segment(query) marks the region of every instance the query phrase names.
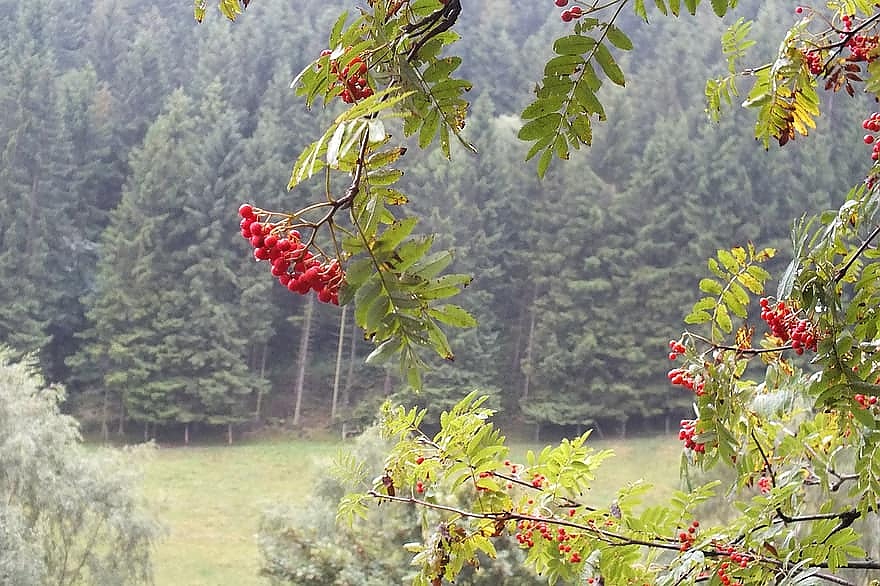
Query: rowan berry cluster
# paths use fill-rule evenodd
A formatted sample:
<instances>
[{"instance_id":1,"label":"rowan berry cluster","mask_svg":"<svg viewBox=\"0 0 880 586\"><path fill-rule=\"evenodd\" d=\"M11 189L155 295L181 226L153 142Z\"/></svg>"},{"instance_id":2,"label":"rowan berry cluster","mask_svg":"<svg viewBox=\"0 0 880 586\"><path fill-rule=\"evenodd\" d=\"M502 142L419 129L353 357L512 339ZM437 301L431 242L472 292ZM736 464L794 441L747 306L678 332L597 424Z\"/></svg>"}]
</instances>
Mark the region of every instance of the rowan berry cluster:
<instances>
[{"instance_id":1,"label":"rowan berry cluster","mask_svg":"<svg viewBox=\"0 0 880 586\"><path fill-rule=\"evenodd\" d=\"M815 50L805 51L804 55L807 65L811 74L816 75L823 73L824 69L824 63L823 58L820 52Z\"/></svg>"},{"instance_id":2,"label":"rowan berry cluster","mask_svg":"<svg viewBox=\"0 0 880 586\"><path fill-rule=\"evenodd\" d=\"M330 59L330 72L337 76L337 80L331 85L331 89L340 85L344 88L339 96L344 103L351 104L369 97L374 93L365 76L369 68L360 55L353 57L344 67L340 68L338 60ZM328 48L321 52L321 57L328 56L332 53Z\"/></svg>"},{"instance_id":3,"label":"rowan berry cluster","mask_svg":"<svg viewBox=\"0 0 880 586\"><path fill-rule=\"evenodd\" d=\"M877 396L872 395L868 396L861 394L855 394L854 399L859 405L863 409L867 409L872 408L876 406L878 402Z\"/></svg>"},{"instance_id":4,"label":"rowan berry cluster","mask_svg":"<svg viewBox=\"0 0 880 586\"><path fill-rule=\"evenodd\" d=\"M697 396L701 396L705 394L705 381L700 377L683 368L678 368L670 370L667 374L667 377L674 386L681 386L694 392Z\"/></svg>"},{"instance_id":5,"label":"rowan berry cluster","mask_svg":"<svg viewBox=\"0 0 880 586\"><path fill-rule=\"evenodd\" d=\"M730 563L726 561L719 564L716 574L723 586L743 586L740 582L736 581L729 575L730 567Z\"/></svg>"},{"instance_id":6,"label":"rowan berry cluster","mask_svg":"<svg viewBox=\"0 0 880 586\"><path fill-rule=\"evenodd\" d=\"M876 59L877 55L878 42L880 39L877 35L869 36L856 34L852 36L847 42L846 46L850 50L850 54L847 58L848 61L855 62L872 62Z\"/></svg>"},{"instance_id":7,"label":"rowan berry cluster","mask_svg":"<svg viewBox=\"0 0 880 586\"><path fill-rule=\"evenodd\" d=\"M798 355L803 354L804 350L817 351L817 338L813 325L808 319L798 318L795 310L787 305L785 301L778 301L775 305L767 298L762 298L759 303L761 308L761 317L769 326L772 334L784 343L790 342L792 348Z\"/></svg>"},{"instance_id":8,"label":"rowan berry cluster","mask_svg":"<svg viewBox=\"0 0 880 586\"><path fill-rule=\"evenodd\" d=\"M580 6L576 5L568 9L564 10L561 14L562 21L567 23L580 18L583 16L583 10ZM555 0L556 7L565 8L570 2L567 0Z\"/></svg>"},{"instance_id":9,"label":"rowan berry cluster","mask_svg":"<svg viewBox=\"0 0 880 586\"><path fill-rule=\"evenodd\" d=\"M578 563L583 560L578 551L572 552L572 545L568 542L578 538L577 534L569 533L565 527L558 527L555 532L545 521L521 520L517 524L517 531L514 538L523 546L529 548L534 547L536 537L551 542L558 542L557 548L560 554L567 555L569 563Z\"/></svg>"},{"instance_id":10,"label":"rowan berry cluster","mask_svg":"<svg viewBox=\"0 0 880 586\"><path fill-rule=\"evenodd\" d=\"M700 525L699 521L695 520L685 529L679 532L677 536L680 543L680 551L684 552L692 547L696 539L696 534Z\"/></svg>"},{"instance_id":11,"label":"rowan berry cluster","mask_svg":"<svg viewBox=\"0 0 880 586\"><path fill-rule=\"evenodd\" d=\"M684 353L686 350L685 346L679 342L674 340L670 340L668 344L670 351L668 356L669 360L673 361L677 359L679 355Z\"/></svg>"},{"instance_id":12,"label":"rowan berry cluster","mask_svg":"<svg viewBox=\"0 0 880 586\"><path fill-rule=\"evenodd\" d=\"M766 494L770 492L772 488L772 480L768 477L766 475L762 475L757 482L757 486L761 494Z\"/></svg>"},{"instance_id":13,"label":"rowan berry cluster","mask_svg":"<svg viewBox=\"0 0 880 586\"><path fill-rule=\"evenodd\" d=\"M312 253L302 241L298 231L291 229L287 221L277 225L267 221L270 215L247 204L243 204L239 209L241 234L254 248L254 257L259 261L268 261L271 265L271 274L290 291L301 294L314 290L320 302L338 304L339 290L344 280L344 274L337 260L322 261Z\"/></svg>"},{"instance_id":14,"label":"rowan berry cluster","mask_svg":"<svg viewBox=\"0 0 880 586\"><path fill-rule=\"evenodd\" d=\"M705 453L705 444L696 442L693 436L697 435L696 426L698 420L694 419L695 420L681 420L680 423L679 439L685 443L685 448L693 451L697 453Z\"/></svg>"}]
</instances>

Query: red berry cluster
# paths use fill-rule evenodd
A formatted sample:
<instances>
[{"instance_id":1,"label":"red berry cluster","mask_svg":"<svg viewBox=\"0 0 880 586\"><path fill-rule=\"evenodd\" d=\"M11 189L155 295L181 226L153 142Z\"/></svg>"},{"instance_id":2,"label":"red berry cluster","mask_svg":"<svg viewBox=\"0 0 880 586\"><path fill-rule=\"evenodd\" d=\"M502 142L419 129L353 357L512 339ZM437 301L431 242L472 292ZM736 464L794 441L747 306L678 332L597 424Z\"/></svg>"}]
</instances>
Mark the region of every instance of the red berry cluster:
<instances>
[{"instance_id":1,"label":"red berry cluster","mask_svg":"<svg viewBox=\"0 0 880 586\"><path fill-rule=\"evenodd\" d=\"M368 67L359 54L349 61L347 65L340 69L338 61L334 59L330 61L330 71L337 76L337 81L332 84L331 88L341 84L344 88L339 97L346 103L350 104L369 97L373 95L373 91L365 77ZM321 52L321 57L328 56L332 53L328 48Z\"/></svg>"},{"instance_id":2,"label":"red berry cluster","mask_svg":"<svg viewBox=\"0 0 880 586\"><path fill-rule=\"evenodd\" d=\"M536 472L533 476L531 483L533 487L539 489L543 487L546 481L546 477L543 475Z\"/></svg>"},{"instance_id":3,"label":"red berry cluster","mask_svg":"<svg viewBox=\"0 0 880 586\"><path fill-rule=\"evenodd\" d=\"M876 406L878 402L877 396L872 395L868 396L861 394L855 394L854 399L859 405L863 409L867 409L872 408Z\"/></svg>"},{"instance_id":4,"label":"red berry cluster","mask_svg":"<svg viewBox=\"0 0 880 586\"><path fill-rule=\"evenodd\" d=\"M862 122L862 128L870 132L864 136L863 140L866 145L873 145L871 156L872 161L877 162L880 157L880 141L877 141L877 137L873 133L880 131L880 112L873 112L869 117Z\"/></svg>"},{"instance_id":5,"label":"red berry cluster","mask_svg":"<svg viewBox=\"0 0 880 586\"><path fill-rule=\"evenodd\" d=\"M551 528L547 522L542 521L524 520L520 520L517 524L517 531L514 538L523 546L529 548L534 547L535 537L551 542L558 542L558 551L564 555L570 554L567 559L571 563L579 563L583 559L577 551L572 552L572 545L568 542L579 537L575 534L569 533L565 527L558 527L555 532Z\"/></svg>"},{"instance_id":6,"label":"red berry cluster","mask_svg":"<svg viewBox=\"0 0 880 586\"><path fill-rule=\"evenodd\" d=\"M728 573L730 569L730 563L726 561L719 564L716 574L717 573L719 580L723 586L743 586L740 582L734 580Z\"/></svg>"},{"instance_id":7,"label":"red berry cluster","mask_svg":"<svg viewBox=\"0 0 880 586\"><path fill-rule=\"evenodd\" d=\"M686 350L685 346L679 342L674 340L670 340L668 344L670 351L668 356L669 360L673 361L677 359L679 354L683 354Z\"/></svg>"},{"instance_id":8,"label":"red berry cluster","mask_svg":"<svg viewBox=\"0 0 880 586\"><path fill-rule=\"evenodd\" d=\"M683 368L678 368L670 370L667 374L667 377L673 385L682 386L694 392L697 396L701 396L705 394L705 384L704 380Z\"/></svg>"},{"instance_id":9,"label":"red berry cluster","mask_svg":"<svg viewBox=\"0 0 880 586\"><path fill-rule=\"evenodd\" d=\"M695 542L697 530L700 525L699 521L695 520L687 527L687 529L679 532L677 537L680 543L680 551L684 552L691 548Z\"/></svg>"},{"instance_id":10,"label":"red berry cluster","mask_svg":"<svg viewBox=\"0 0 880 586\"><path fill-rule=\"evenodd\" d=\"M772 480L768 477L766 475L762 475L759 479L757 483L758 488L761 494L766 494L770 492L772 488Z\"/></svg>"},{"instance_id":11,"label":"red berry cluster","mask_svg":"<svg viewBox=\"0 0 880 586\"><path fill-rule=\"evenodd\" d=\"M705 453L705 444L696 442L693 437L696 435L696 425L698 420L694 419L695 420L681 420L680 423L679 440L684 441L686 450L687 448L697 453Z\"/></svg>"},{"instance_id":12,"label":"red berry cluster","mask_svg":"<svg viewBox=\"0 0 880 586\"><path fill-rule=\"evenodd\" d=\"M562 21L567 23L580 18L583 16L583 9L579 6L575 5L561 13L561 17ZM569 3L568 0L555 0L556 7L565 8Z\"/></svg>"},{"instance_id":13,"label":"red berry cluster","mask_svg":"<svg viewBox=\"0 0 880 586\"><path fill-rule=\"evenodd\" d=\"M418 494L423 494L425 490L425 486L423 482L421 481L417 481L415 485L415 489Z\"/></svg>"},{"instance_id":14,"label":"red berry cluster","mask_svg":"<svg viewBox=\"0 0 880 586\"><path fill-rule=\"evenodd\" d=\"M804 52L804 57L808 66L810 73L814 75L822 74L824 70L824 62L820 51L811 50Z\"/></svg>"},{"instance_id":15,"label":"red berry cluster","mask_svg":"<svg viewBox=\"0 0 880 586\"><path fill-rule=\"evenodd\" d=\"M312 290L316 291L320 302L338 304L339 289L344 279L344 274L337 260L322 262L312 254L301 240L299 232L286 226L260 221L268 218L270 215L247 204L243 204L239 209L241 234L254 248L254 257L259 261L269 261L272 266L271 272L288 291L305 294Z\"/></svg>"},{"instance_id":16,"label":"red berry cluster","mask_svg":"<svg viewBox=\"0 0 880 586\"><path fill-rule=\"evenodd\" d=\"M850 50L850 54L847 58L848 61L855 62L873 62L877 56L877 49L880 38L876 35L871 36L859 35L858 34L853 36L848 40L846 45Z\"/></svg>"},{"instance_id":17,"label":"red berry cluster","mask_svg":"<svg viewBox=\"0 0 880 586\"><path fill-rule=\"evenodd\" d=\"M761 309L761 317L769 326L773 335L785 343L790 341L792 347L797 354L803 354L805 349L815 351L817 347L817 338L812 324L808 319L798 318L795 310L787 305L785 301L778 301L774 306L768 298L763 298L759 301Z\"/></svg>"}]
</instances>

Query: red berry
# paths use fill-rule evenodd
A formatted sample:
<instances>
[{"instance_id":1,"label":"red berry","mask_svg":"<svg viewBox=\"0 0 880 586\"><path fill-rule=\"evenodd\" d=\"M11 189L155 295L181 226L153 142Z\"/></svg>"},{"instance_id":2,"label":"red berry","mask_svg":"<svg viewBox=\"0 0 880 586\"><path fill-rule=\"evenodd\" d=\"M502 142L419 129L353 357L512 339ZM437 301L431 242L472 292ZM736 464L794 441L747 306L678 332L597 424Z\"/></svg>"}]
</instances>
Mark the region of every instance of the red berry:
<instances>
[{"instance_id":1,"label":"red berry","mask_svg":"<svg viewBox=\"0 0 880 586\"><path fill-rule=\"evenodd\" d=\"M561 17L562 21L568 23L566 22L570 22L573 20L573 16L571 12L568 10L566 10L562 12Z\"/></svg>"},{"instance_id":2,"label":"red berry","mask_svg":"<svg viewBox=\"0 0 880 586\"><path fill-rule=\"evenodd\" d=\"M863 139L866 145L867 144L871 144L874 142L875 138L874 136L870 134L866 134Z\"/></svg>"},{"instance_id":3,"label":"red berry","mask_svg":"<svg viewBox=\"0 0 880 586\"><path fill-rule=\"evenodd\" d=\"M239 208L239 212L238 212L241 217L246 219L250 219L255 217L252 205L246 204L242 204Z\"/></svg>"},{"instance_id":4,"label":"red berry","mask_svg":"<svg viewBox=\"0 0 880 586\"><path fill-rule=\"evenodd\" d=\"M802 14L803 12L803 7L801 6L797 6L795 10L795 13L798 14Z\"/></svg>"},{"instance_id":5,"label":"red berry","mask_svg":"<svg viewBox=\"0 0 880 586\"><path fill-rule=\"evenodd\" d=\"M555 2L556 6L560 7L564 7L567 6L568 2L568 0L556 0Z\"/></svg>"}]
</instances>

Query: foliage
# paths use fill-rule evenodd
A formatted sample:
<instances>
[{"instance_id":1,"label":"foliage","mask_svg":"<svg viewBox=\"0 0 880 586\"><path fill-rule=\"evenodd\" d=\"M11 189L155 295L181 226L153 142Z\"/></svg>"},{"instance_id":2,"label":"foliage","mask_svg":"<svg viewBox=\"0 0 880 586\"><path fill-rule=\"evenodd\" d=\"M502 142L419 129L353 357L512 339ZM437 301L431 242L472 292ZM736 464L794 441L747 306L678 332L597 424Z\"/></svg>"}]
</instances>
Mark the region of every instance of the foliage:
<instances>
[{"instance_id":1,"label":"foliage","mask_svg":"<svg viewBox=\"0 0 880 586\"><path fill-rule=\"evenodd\" d=\"M364 483L364 475L381 468L383 456L390 445L381 439L377 427L371 427L337 455L332 476L322 477L304 502L295 507L278 506L265 512L261 521L258 542L261 558L261 573L273 584L373 585L406 582L412 578L413 570L401 545L407 542L413 544L422 539L425 528L436 521L435 514L412 507L372 507L363 511L365 519L353 526L336 526L336 505L353 483ZM481 557L478 564L467 569L455 582L469 586L479 586L500 583L523 586L542 582L522 565L524 557L511 541L499 544L496 559ZM445 498L456 498L451 493Z\"/></svg>"},{"instance_id":2,"label":"foliage","mask_svg":"<svg viewBox=\"0 0 880 586\"><path fill-rule=\"evenodd\" d=\"M591 452L585 434L528 456L525 464L510 462L503 435L489 422L493 413L474 392L440 416L440 431L431 437L423 430L424 410L385 407L383 433L394 440L381 475L365 493L344 498L339 511L345 517L363 516L367 501L389 501L425 509L440 517L428 535L408 547L419 572L412 583L427 586L454 579L480 555L495 556L495 540L513 535L527 552L526 563L549 580L615 584L776 583L851 583L837 574L840 569L880 570L880 562L866 555L855 521L876 515L880 487L876 479L878 389L876 237L879 233L874 169L863 186L852 191L838 211L820 214L795 228L793 258L773 298L763 291L772 274L760 265L775 256L775 249L744 246L718 251L699 287L705 294L684 320L695 327L669 343L669 360L682 362L668 374L671 382L693 392L695 419L682 420L679 437L684 443L682 470L732 467L736 477L721 493L719 480L677 494L664 507L638 507L645 487L636 482L620 489L613 503L591 503L585 495L600 463L610 454ZM414 340L450 358L446 337L440 337L424 292L437 273L413 277L406 272L428 251L413 243L402 253L395 249L409 235L415 220L399 222L384 208L383 189L400 175L384 164L376 191L369 186L371 150L385 145L383 117L404 116L404 135L418 132L422 148L431 143L439 124L441 151L450 156L449 136L461 129L458 95L467 84L448 79L433 86L424 79L447 78L461 61L453 56L440 65L438 52L455 40L450 31L461 11L460 1L441 2L373 2L350 27L342 16L331 32L330 46L296 81L308 104L340 97L349 106L297 160L290 187L324 170L327 201L288 215L284 230L316 207L330 209L319 221L301 223L315 233L325 226L336 243L335 211L348 208L355 235L336 249L336 257L349 268L343 302L354 299L359 324L380 343L372 359L398 354L414 388L421 363L410 349ZM853 94L866 73L868 91L875 92L872 67L880 51L875 30L880 14L872 4L857 2L831 5L827 14L803 7L771 63L746 71L754 82L744 106L757 110L755 137L767 147L773 138L782 146L815 128L820 111L817 85ZM557 39L535 102L524 111L519 138L533 143L528 158L541 152L537 172L543 176L554 155L566 160L570 149L592 142L590 116L603 117L596 63L608 80L623 86L625 78L604 41L626 51L634 45L616 24L625 1L562 12L563 22L576 21L573 34ZM739 19L722 39L730 76L707 85L710 115L717 117L721 104L736 95L737 62L746 56L750 24ZM729 495L740 515L730 523L715 526L695 518L698 504ZM405 314L394 305L406 283L413 283L410 300L417 312ZM351 177L342 197L331 195L336 170ZM756 345L750 319L760 315L768 330ZM656 3L661 12L679 15L679 2ZM718 17L737 3L711 2ZM877 115L862 123L869 132L880 132ZM636 15L647 19L644 3L634 2ZM398 149L382 157L391 164L402 154ZM448 325L471 325L471 319L449 320ZM844 502L830 498L848 488ZM348 258L366 253L359 266ZM694 15L698 1L684 3Z\"/></svg>"},{"instance_id":3,"label":"foliage","mask_svg":"<svg viewBox=\"0 0 880 586\"><path fill-rule=\"evenodd\" d=\"M0 364L0 488L3 506L0 510L0 582L25 586L43 584L133 584L152 583L150 549L160 533L157 524L146 512L137 492L138 473L131 463L137 454L87 450L81 445L75 420L59 413L58 405L63 396L61 388L43 386L31 362L10 363L5 349Z\"/></svg>"}]
</instances>

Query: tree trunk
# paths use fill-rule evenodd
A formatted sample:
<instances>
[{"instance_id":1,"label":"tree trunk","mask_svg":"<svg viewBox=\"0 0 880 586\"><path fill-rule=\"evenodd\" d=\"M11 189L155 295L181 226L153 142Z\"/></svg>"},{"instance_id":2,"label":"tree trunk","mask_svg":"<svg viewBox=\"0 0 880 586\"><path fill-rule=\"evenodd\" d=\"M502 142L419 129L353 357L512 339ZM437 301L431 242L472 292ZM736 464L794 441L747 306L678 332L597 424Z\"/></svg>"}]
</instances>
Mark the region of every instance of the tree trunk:
<instances>
[{"instance_id":1,"label":"tree trunk","mask_svg":"<svg viewBox=\"0 0 880 586\"><path fill-rule=\"evenodd\" d=\"M531 312L529 329L526 348L524 380L522 398L523 400L527 400L529 396L529 391L531 378L533 367L532 361L533 357L533 341L536 317L536 312L534 306L537 291L536 289L531 306Z\"/></svg>"},{"instance_id":2,"label":"tree trunk","mask_svg":"<svg viewBox=\"0 0 880 586\"><path fill-rule=\"evenodd\" d=\"M102 439L104 443L108 443L109 435L108 413L109 409L109 390L105 388L103 396L101 419L101 429Z\"/></svg>"},{"instance_id":3,"label":"tree trunk","mask_svg":"<svg viewBox=\"0 0 880 586\"><path fill-rule=\"evenodd\" d=\"M117 432L119 436L124 436L125 430L125 408L124 397L120 394L120 412Z\"/></svg>"},{"instance_id":4,"label":"tree trunk","mask_svg":"<svg viewBox=\"0 0 880 586\"><path fill-rule=\"evenodd\" d=\"M383 392L386 397L390 395L392 391L392 384L391 369L386 367L386 373L383 385Z\"/></svg>"},{"instance_id":5,"label":"tree trunk","mask_svg":"<svg viewBox=\"0 0 880 586\"><path fill-rule=\"evenodd\" d=\"M300 425L301 410L304 382L306 371L309 340L313 309L314 300L314 296L308 295L306 304L299 348L298 365L298 371L295 389L295 404L293 416L293 425L296 426Z\"/></svg>"},{"instance_id":6,"label":"tree trunk","mask_svg":"<svg viewBox=\"0 0 880 586\"><path fill-rule=\"evenodd\" d=\"M144 442L149 441L150 437L149 436L149 422L145 422L144 427Z\"/></svg>"},{"instance_id":7,"label":"tree trunk","mask_svg":"<svg viewBox=\"0 0 880 586\"><path fill-rule=\"evenodd\" d=\"M340 322L334 379L331 406L331 420L334 421L337 415L337 404L340 386L342 359L344 343L345 327L348 306L347 305L342 308L340 318Z\"/></svg>"},{"instance_id":8,"label":"tree trunk","mask_svg":"<svg viewBox=\"0 0 880 586\"><path fill-rule=\"evenodd\" d=\"M227 444L232 446L233 442L233 428L232 423L228 423L227 426Z\"/></svg>"},{"instance_id":9,"label":"tree trunk","mask_svg":"<svg viewBox=\"0 0 880 586\"><path fill-rule=\"evenodd\" d=\"M356 357L356 349L358 333L358 328L354 324L352 328L347 374L346 375L346 381L343 392L343 399L342 403L346 407L350 405L350 392L354 382L354 369Z\"/></svg>"},{"instance_id":10,"label":"tree trunk","mask_svg":"<svg viewBox=\"0 0 880 586\"><path fill-rule=\"evenodd\" d=\"M188 446L190 442L190 427L189 422L186 422L184 428L184 444Z\"/></svg>"},{"instance_id":11,"label":"tree trunk","mask_svg":"<svg viewBox=\"0 0 880 586\"><path fill-rule=\"evenodd\" d=\"M259 423L261 420L261 414L262 402L264 391L264 387L262 383L264 380L267 357L267 352L268 342L263 343L260 371L260 379L261 383L257 390L257 394L254 418L255 422Z\"/></svg>"}]
</instances>

